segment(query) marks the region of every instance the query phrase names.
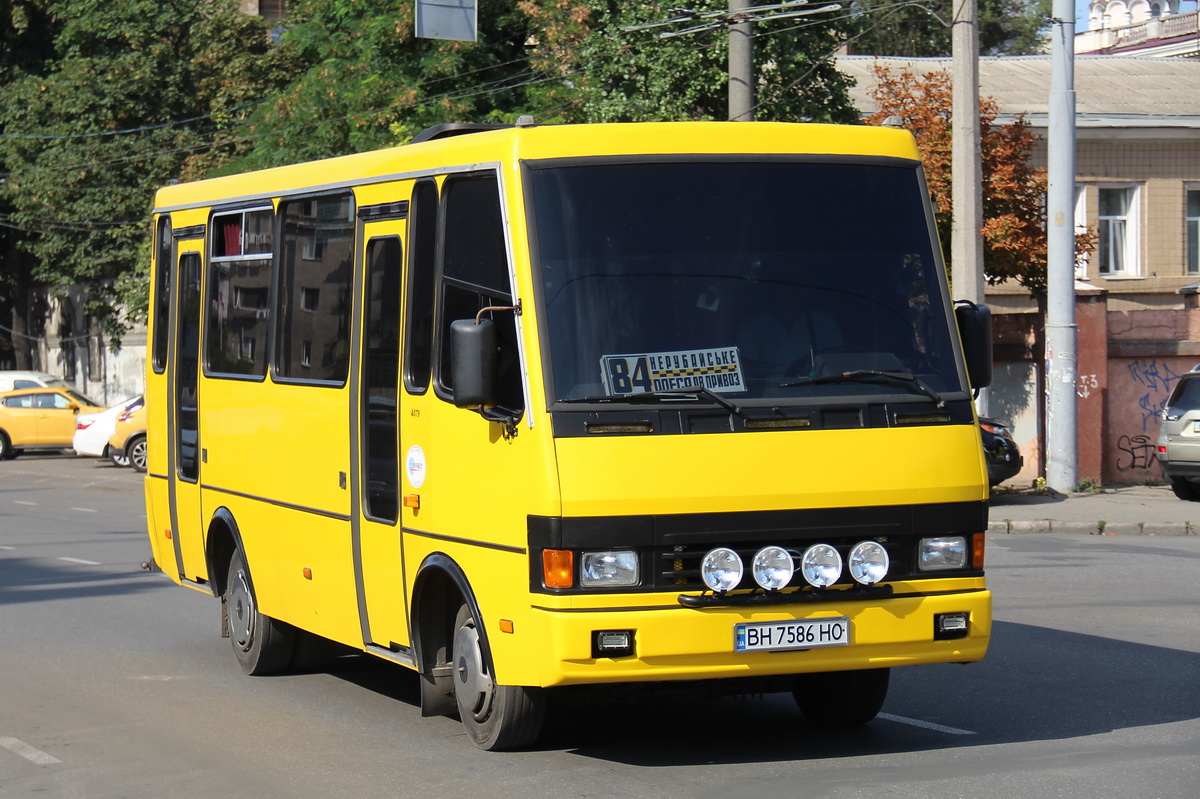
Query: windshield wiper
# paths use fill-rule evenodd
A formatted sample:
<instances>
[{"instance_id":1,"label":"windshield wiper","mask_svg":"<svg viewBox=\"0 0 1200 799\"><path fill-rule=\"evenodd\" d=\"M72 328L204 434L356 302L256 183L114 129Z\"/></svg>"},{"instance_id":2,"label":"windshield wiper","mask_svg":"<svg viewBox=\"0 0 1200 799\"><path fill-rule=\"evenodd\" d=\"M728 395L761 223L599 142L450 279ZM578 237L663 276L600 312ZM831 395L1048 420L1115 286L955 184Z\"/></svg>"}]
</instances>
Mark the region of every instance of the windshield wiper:
<instances>
[{"instance_id":1,"label":"windshield wiper","mask_svg":"<svg viewBox=\"0 0 1200 799\"><path fill-rule=\"evenodd\" d=\"M938 409L944 409L945 401L940 394L916 375L905 372L896 372L877 370L854 370L841 373L811 377L803 377L792 381L781 383L778 387L783 388L800 386L842 382L868 381L875 378L882 378L909 385L917 389L922 393L934 400Z\"/></svg>"},{"instance_id":2,"label":"windshield wiper","mask_svg":"<svg viewBox=\"0 0 1200 799\"><path fill-rule=\"evenodd\" d=\"M699 400L703 395L727 410L740 416L745 416L739 406L709 388L696 386L638 392L616 395L601 395L572 398L560 398L556 402L567 403L613 402L648 402L678 400Z\"/></svg>"}]
</instances>

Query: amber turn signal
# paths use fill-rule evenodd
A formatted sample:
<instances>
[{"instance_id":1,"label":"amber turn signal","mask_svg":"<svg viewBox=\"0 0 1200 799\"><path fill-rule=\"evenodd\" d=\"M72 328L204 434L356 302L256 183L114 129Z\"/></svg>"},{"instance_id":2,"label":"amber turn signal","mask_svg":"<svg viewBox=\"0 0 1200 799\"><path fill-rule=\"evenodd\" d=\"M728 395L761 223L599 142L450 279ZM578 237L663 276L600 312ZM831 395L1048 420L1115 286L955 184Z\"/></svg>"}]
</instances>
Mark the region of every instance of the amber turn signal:
<instances>
[{"instance_id":1,"label":"amber turn signal","mask_svg":"<svg viewBox=\"0 0 1200 799\"><path fill-rule=\"evenodd\" d=\"M972 536L972 568L976 570L982 570L984 566L985 554L985 533L977 533Z\"/></svg>"},{"instance_id":2,"label":"amber turn signal","mask_svg":"<svg viewBox=\"0 0 1200 799\"><path fill-rule=\"evenodd\" d=\"M547 549L542 552L543 564L543 575L544 585L548 588L571 588L573 584L573 550L551 550Z\"/></svg>"}]
</instances>

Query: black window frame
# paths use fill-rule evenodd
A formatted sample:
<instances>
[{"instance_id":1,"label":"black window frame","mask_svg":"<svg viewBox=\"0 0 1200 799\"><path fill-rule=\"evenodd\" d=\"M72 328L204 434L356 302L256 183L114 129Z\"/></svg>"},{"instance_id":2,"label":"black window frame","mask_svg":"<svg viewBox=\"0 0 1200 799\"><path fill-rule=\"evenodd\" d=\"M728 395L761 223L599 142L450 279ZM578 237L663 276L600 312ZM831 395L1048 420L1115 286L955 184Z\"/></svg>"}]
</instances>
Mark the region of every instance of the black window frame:
<instances>
[{"instance_id":1,"label":"black window frame","mask_svg":"<svg viewBox=\"0 0 1200 799\"><path fill-rule=\"evenodd\" d=\"M497 369L496 408L518 420L524 413L527 405L520 348L520 335L516 317L520 313L512 308L516 303L509 246L509 232L503 206L503 186L498 169L486 169L449 175L442 184L439 208L436 283L433 383L435 395L446 402L454 402L454 389L449 380L449 326L455 319L472 318L485 307L498 307L507 309L490 312L496 328L502 363ZM449 237L458 221L455 207L457 186L486 183L494 185L496 218L499 249L503 259L503 268L498 275L447 274L447 264L451 257L462 253L448 251L450 246L458 246L458 239L451 243ZM448 289L458 294L467 303L476 306L469 315L447 312ZM471 236L463 236L462 241L477 245L486 237L474 229ZM482 214L462 214L477 222ZM500 277L503 286L484 281ZM474 304L469 301L470 293L477 295Z\"/></svg>"}]
</instances>

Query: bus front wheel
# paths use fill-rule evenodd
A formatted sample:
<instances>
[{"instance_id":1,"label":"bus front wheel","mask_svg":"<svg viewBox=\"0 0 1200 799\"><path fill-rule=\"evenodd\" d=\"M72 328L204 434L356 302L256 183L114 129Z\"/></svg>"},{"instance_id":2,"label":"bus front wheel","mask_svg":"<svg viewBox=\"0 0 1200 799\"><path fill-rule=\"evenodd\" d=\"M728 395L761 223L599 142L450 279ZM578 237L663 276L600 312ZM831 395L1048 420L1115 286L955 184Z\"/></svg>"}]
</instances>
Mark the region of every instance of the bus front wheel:
<instances>
[{"instance_id":1,"label":"bus front wheel","mask_svg":"<svg viewBox=\"0 0 1200 799\"><path fill-rule=\"evenodd\" d=\"M860 726L874 719L881 709L887 694L891 671L885 668L856 671L831 672L797 675L793 685L793 695L802 713L809 722L822 727L845 727Z\"/></svg>"},{"instance_id":2,"label":"bus front wheel","mask_svg":"<svg viewBox=\"0 0 1200 799\"><path fill-rule=\"evenodd\" d=\"M545 713L543 690L532 687L497 685L488 668L490 658L486 656L486 643L480 635L477 622L469 606L465 604L459 610L455 622L452 646L452 666L455 699L461 720L474 744L484 750L504 750L518 748L533 743L540 733Z\"/></svg>"},{"instance_id":3,"label":"bus front wheel","mask_svg":"<svg viewBox=\"0 0 1200 799\"><path fill-rule=\"evenodd\" d=\"M239 664L245 673L252 675L263 675L284 672L290 664L294 645L294 628L259 612L243 553L238 548L231 558L226 586L225 611L234 652Z\"/></svg>"}]
</instances>

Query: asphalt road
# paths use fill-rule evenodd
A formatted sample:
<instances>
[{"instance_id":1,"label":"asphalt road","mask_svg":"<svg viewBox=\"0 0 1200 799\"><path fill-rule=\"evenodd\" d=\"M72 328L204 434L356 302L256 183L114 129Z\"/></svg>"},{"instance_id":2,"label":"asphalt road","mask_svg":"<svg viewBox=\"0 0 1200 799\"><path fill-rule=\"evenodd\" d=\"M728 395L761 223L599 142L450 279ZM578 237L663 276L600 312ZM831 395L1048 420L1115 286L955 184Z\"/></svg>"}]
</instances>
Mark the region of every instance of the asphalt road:
<instances>
[{"instance_id":1,"label":"asphalt road","mask_svg":"<svg viewBox=\"0 0 1200 799\"><path fill-rule=\"evenodd\" d=\"M786 695L716 700L691 696L653 695L630 700L613 690L590 692L556 706L541 746L525 753L484 753L473 748L453 719L420 719L413 675L365 656L344 658L324 672L267 678L244 677L219 633L216 601L139 568L147 556L139 476L98 461L26 457L0 464L0 797L386 796L405 794L487 797L746 797L1195 797L1200 774L1200 536L990 534L987 566L997 618L991 652L982 664L896 669L883 715L863 729L831 734L805 726Z\"/></svg>"}]
</instances>

